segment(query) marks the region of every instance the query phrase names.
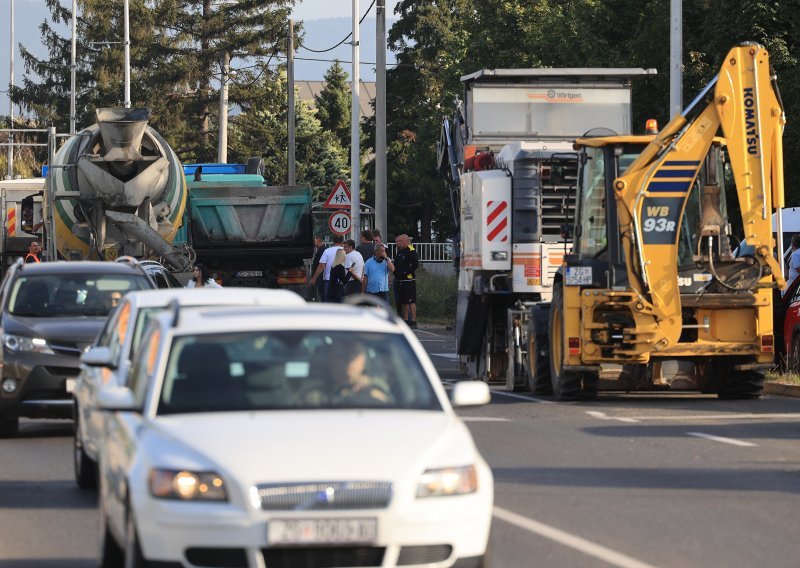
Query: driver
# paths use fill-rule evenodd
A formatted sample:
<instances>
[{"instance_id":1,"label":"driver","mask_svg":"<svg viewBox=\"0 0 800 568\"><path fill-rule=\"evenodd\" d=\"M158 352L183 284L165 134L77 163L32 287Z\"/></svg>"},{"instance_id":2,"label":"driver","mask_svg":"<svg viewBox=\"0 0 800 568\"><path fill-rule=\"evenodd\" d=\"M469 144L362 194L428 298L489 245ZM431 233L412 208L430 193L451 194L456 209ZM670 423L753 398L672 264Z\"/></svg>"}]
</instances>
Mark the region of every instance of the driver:
<instances>
[{"instance_id":1,"label":"driver","mask_svg":"<svg viewBox=\"0 0 800 568\"><path fill-rule=\"evenodd\" d=\"M331 375L333 382L333 391L332 400L336 402L346 402L356 400L390 403L391 399L388 386L384 381L366 374L367 351L362 343L354 343L348 351L339 354L341 364L332 366Z\"/></svg>"}]
</instances>

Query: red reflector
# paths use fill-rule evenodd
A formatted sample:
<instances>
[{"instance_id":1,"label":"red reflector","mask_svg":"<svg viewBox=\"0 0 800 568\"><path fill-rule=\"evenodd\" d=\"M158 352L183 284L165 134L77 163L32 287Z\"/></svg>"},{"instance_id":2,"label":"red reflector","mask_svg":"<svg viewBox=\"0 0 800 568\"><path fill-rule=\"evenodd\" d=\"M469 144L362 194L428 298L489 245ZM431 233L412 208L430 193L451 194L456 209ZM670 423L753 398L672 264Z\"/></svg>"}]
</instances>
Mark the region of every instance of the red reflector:
<instances>
[{"instance_id":1,"label":"red reflector","mask_svg":"<svg viewBox=\"0 0 800 568\"><path fill-rule=\"evenodd\" d=\"M773 352L774 348L774 335L765 335L761 337L761 352Z\"/></svg>"},{"instance_id":2,"label":"red reflector","mask_svg":"<svg viewBox=\"0 0 800 568\"><path fill-rule=\"evenodd\" d=\"M580 338L574 337L568 338L569 355L576 355L580 354Z\"/></svg>"}]
</instances>

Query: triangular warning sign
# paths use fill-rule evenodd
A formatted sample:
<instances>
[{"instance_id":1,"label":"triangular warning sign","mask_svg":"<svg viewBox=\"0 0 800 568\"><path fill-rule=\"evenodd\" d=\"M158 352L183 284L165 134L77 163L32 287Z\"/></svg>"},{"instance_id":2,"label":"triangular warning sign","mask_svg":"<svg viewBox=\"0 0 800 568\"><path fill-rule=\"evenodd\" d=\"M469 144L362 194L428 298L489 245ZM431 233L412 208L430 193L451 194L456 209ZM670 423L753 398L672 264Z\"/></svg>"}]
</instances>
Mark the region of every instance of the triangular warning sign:
<instances>
[{"instance_id":1,"label":"triangular warning sign","mask_svg":"<svg viewBox=\"0 0 800 568\"><path fill-rule=\"evenodd\" d=\"M349 190L346 185L342 180L338 180L329 196L323 205L323 208L342 209L349 209L351 206L351 195Z\"/></svg>"}]
</instances>

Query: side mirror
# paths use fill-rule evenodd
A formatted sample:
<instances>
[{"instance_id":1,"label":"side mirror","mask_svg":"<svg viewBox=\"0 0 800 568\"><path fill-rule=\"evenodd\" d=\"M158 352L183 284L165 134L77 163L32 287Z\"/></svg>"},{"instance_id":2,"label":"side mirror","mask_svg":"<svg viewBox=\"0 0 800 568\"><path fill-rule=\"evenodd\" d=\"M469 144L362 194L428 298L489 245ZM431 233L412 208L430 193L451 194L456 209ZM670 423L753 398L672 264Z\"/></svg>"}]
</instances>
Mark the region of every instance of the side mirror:
<instances>
[{"instance_id":1,"label":"side mirror","mask_svg":"<svg viewBox=\"0 0 800 568\"><path fill-rule=\"evenodd\" d=\"M117 367L113 363L111 351L109 347L96 346L91 348L81 356L80 361L87 366L98 367L106 367L113 368Z\"/></svg>"},{"instance_id":2,"label":"side mirror","mask_svg":"<svg viewBox=\"0 0 800 568\"><path fill-rule=\"evenodd\" d=\"M136 403L133 392L129 389L125 387L111 386L107 386L100 389L97 394L97 409L104 411L138 411L139 409Z\"/></svg>"},{"instance_id":3,"label":"side mirror","mask_svg":"<svg viewBox=\"0 0 800 568\"><path fill-rule=\"evenodd\" d=\"M451 403L453 407L457 407L478 406L488 404L491 398L490 390L487 384L481 381L460 381L455 384L451 396Z\"/></svg>"}]
</instances>

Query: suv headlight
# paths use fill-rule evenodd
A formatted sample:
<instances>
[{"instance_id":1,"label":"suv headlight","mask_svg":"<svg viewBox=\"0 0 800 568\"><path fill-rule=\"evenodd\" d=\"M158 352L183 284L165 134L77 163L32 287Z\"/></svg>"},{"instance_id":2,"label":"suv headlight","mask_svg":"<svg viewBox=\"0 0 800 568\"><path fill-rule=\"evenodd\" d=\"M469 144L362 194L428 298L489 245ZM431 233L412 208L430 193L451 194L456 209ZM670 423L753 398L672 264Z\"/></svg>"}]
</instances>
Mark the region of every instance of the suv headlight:
<instances>
[{"instance_id":1,"label":"suv headlight","mask_svg":"<svg viewBox=\"0 0 800 568\"><path fill-rule=\"evenodd\" d=\"M50 354L54 354L47 344L46 340L41 338L33 338L8 334L3 334L3 343L4 347L13 352L24 352L24 351Z\"/></svg>"},{"instance_id":2,"label":"suv headlight","mask_svg":"<svg viewBox=\"0 0 800 568\"><path fill-rule=\"evenodd\" d=\"M178 470L154 468L150 471L149 478L150 493L155 497L159 498L183 500L227 501L227 496L223 480L216 472L194 472L183 470Z\"/></svg>"},{"instance_id":3,"label":"suv headlight","mask_svg":"<svg viewBox=\"0 0 800 568\"><path fill-rule=\"evenodd\" d=\"M470 466L443 468L426 470L420 478L418 482L416 497L420 498L438 496L462 495L476 492L478 487L476 470L474 466Z\"/></svg>"}]
</instances>

